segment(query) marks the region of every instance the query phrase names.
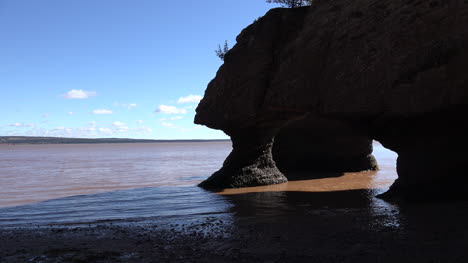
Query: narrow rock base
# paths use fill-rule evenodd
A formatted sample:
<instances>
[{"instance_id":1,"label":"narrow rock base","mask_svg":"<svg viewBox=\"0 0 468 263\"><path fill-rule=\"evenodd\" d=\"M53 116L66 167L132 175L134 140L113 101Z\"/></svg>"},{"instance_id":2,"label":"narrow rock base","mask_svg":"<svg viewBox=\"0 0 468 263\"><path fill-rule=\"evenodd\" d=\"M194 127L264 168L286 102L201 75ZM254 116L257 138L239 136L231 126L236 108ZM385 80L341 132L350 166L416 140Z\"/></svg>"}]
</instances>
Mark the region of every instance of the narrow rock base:
<instances>
[{"instance_id":1,"label":"narrow rock base","mask_svg":"<svg viewBox=\"0 0 468 263\"><path fill-rule=\"evenodd\" d=\"M276 184L287 182L287 178L278 170L275 163L272 158L272 151L273 140L272 136L231 136L233 143L233 150L225 161L222 168L206 180L199 184L200 187L208 189L238 188Z\"/></svg>"}]
</instances>

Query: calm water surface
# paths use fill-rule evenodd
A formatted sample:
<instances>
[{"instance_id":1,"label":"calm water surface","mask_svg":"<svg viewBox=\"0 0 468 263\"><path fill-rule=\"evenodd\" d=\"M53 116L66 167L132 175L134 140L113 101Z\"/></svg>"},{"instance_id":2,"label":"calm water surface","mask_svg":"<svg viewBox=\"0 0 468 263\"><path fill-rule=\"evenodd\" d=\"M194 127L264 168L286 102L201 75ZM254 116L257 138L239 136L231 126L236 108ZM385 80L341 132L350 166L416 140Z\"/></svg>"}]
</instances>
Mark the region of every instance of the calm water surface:
<instances>
[{"instance_id":1,"label":"calm water surface","mask_svg":"<svg viewBox=\"0 0 468 263\"><path fill-rule=\"evenodd\" d=\"M209 142L207 143L163 143L141 144L84 144L42 145L0 145L0 207L30 203L69 196L91 194L115 190L161 186L192 186L215 171L220 166L230 150L230 142Z\"/></svg>"},{"instance_id":2,"label":"calm water surface","mask_svg":"<svg viewBox=\"0 0 468 263\"><path fill-rule=\"evenodd\" d=\"M338 177L296 181L273 186L236 189L214 194L194 186L220 168L231 147L230 142L205 142L198 143L117 144L47 145L0 145L0 226L5 227L21 226L78 225L106 222L129 222L134 223L159 222L185 222L210 217L215 217L230 220L236 216L245 218L263 216L267 218L283 217L291 214L331 208L340 211L348 209L367 209L372 214L385 213L385 224L398 226L397 208L374 197L388 188L396 177L395 166L396 154L385 149L379 144L374 145L374 153L382 170L376 172L348 173Z\"/></svg>"}]
</instances>

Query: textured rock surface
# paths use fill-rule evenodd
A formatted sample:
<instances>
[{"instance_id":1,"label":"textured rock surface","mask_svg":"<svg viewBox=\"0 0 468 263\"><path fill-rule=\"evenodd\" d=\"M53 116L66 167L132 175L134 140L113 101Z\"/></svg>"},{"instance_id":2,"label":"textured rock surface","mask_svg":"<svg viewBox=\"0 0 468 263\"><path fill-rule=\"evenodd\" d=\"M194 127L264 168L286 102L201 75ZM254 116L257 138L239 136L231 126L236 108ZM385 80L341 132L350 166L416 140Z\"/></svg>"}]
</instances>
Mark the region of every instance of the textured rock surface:
<instances>
[{"instance_id":1,"label":"textured rock surface","mask_svg":"<svg viewBox=\"0 0 468 263\"><path fill-rule=\"evenodd\" d=\"M222 168L200 184L201 187L213 189L220 188L232 188L254 186L266 185L282 183L287 181L286 177L278 170L273 160L271 151L273 142L273 134L263 134L253 130L243 134L237 134L231 137L233 145L233 150L224 162Z\"/></svg>"},{"instance_id":2,"label":"textured rock surface","mask_svg":"<svg viewBox=\"0 0 468 263\"><path fill-rule=\"evenodd\" d=\"M420 193L433 193L438 185L451 186L456 189L466 188L465 164L468 160L466 153L457 147L468 145L466 137L468 130L465 123L468 99L468 15L468 0L427 1L405 0L358 0L354 1L338 0L315 0L312 6L294 9L274 9L250 26L243 30L237 39L237 43L227 55L215 78L208 86L204 98L198 106L195 122L223 131L242 140L249 136L250 131L266 130L273 135L283 126L292 120L311 114L326 119L340 121L360 131L370 139L376 139L399 154L398 165L399 178L390 191L391 195L417 195L412 189L418 188ZM314 147L305 142L304 147Z\"/></svg>"}]
</instances>

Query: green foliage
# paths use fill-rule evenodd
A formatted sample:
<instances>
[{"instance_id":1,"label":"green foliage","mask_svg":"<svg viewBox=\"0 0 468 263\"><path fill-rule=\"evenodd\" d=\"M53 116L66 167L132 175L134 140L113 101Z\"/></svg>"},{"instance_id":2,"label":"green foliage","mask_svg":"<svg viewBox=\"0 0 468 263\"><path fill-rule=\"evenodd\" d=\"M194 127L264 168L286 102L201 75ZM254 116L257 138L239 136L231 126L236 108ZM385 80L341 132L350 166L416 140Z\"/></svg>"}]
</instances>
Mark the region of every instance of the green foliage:
<instances>
[{"instance_id":1,"label":"green foliage","mask_svg":"<svg viewBox=\"0 0 468 263\"><path fill-rule=\"evenodd\" d=\"M266 2L271 3L277 3L284 7L294 8L299 7L305 6L307 5L311 5L311 4L313 0L266 0Z\"/></svg>"},{"instance_id":2,"label":"green foliage","mask_svg":"<svg viewBox=\"0 0 468 263\"><path fill-rule=\"evenodd\" d=\"M216 56L217 56L222 60L224 61L224 58L226 54L229 50L229 45L228 47L227 39L224 44L223 48L221 48L221 45L218 45L218 49L216 51L215 49Z\"/></svg>"}]
</instances>

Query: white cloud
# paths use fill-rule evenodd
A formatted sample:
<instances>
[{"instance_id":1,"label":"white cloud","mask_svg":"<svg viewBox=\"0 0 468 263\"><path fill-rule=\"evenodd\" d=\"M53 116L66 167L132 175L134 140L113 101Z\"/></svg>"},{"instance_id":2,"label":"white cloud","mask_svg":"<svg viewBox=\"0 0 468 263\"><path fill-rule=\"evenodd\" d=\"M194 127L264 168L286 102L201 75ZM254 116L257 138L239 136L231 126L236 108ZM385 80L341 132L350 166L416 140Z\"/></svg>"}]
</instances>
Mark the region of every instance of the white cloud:
<instances>
[{"instance_id":1,"label":"white cloud","mask_svg":"<svg viewBox=\"0 0 468 263\"><path fill-rule=\"evenodd\" d=\"M93 113L96 114L110 114L114 113L110 110L102 109L96 109L98 110L94 110Z\"/></svg>"},{"instance_id":2,"label":"white cloud","mask_svg":"<svg viewBox=\"0 0 468 263\"><path fill-rule=\"evenodd\" d=\"M15 123L13 124L8 125L11 127L34 127L34 124L30 124L18 123Z\"/></svg>"},{"instance_id":3,"label":"white cloud","mask_svg":"<svg viewBox=\"0 0 468 263\"><path fill-rule=\"evenodd\" d=\"M185 97L180 97L177 102L178 104L187 103L198 103L203 97L199 95L189 95Z\"/></svg>"},{"instance_id":4,"label":"white cloud","mask_svg":"<svg viewBox=\"0 0 468 263\"><path fill-rule=\"evenodd\" d=\"M99 128L98 130L99 132L111 134L113 132L112 129L108 128Z\"/></svg>"},{"instance_id":5,"label":"white cloud","mask_svg":"<svg viewBox=\"0 0 468 263\"><path fill-rule=\"evenodd\" d=\"M72 112L68 112L69 115L74 115L76 113Z\"/></svg>"},{"instance_id":6,"label":"white cloud","mask_svg":"<svg viewBox=\"0 0 468 263\"><path fill-rule=\"evenodd\" d=\"M182 116L174 116L176 117L171 117L170 120L179 120L183 118Z\"/></svg>"},{"instance_id":7,"label":"white cloud","mask_svg":"<svg viewBox=\"0 0 468 263\"><path fill-rule=\"evenodd\" d=\"M69 128L67 128L62 126L60 127L56 127L56 128L49 131L46 132L49 133L54 136L71 136L73 129Z\"/></svg>"},{"instance_id":8,"label":"white cloud","mask_svg":"<svg viewBox=\"0 0 468 263\"><path fill-rule=\"evenodd\" d=\"M186 109L176 108L178 107L164 105L160 105L156 110L156 112L160 113L169 114L185 114L187 112Z\"/></svg>"},{"instance_id":9,"label":"white cloud","mask_svg":"<svg viewBox=\"0 0 468 263\"><path fill-rule=\"evenodd\" d=\"M162 122L161 125L167 127L175 128L174 124L165 122Z\"/></svg>"},{"instance_id":10,"label":"white cloud","mask_svg":"<svg viewBox=\"0 0 468 263\"><path fill-rule=\"evenodd\" d=\"M20 133L26 136L47 136L64 137L87 138L102 138L120 136L131 137L137 134L148 134L153 132L152 128L145 126L133 127L123 126L125 125L117 126L111 125L105 126L101 126L93 121L82 127L70 128L65 126L61 126L50 129L46 129L41 127L33 126L26 124L18 123L12 124L9 126L18 127L31 127L30 129L26 129ZM18 135L18 131L9 130L5 131L6 135Z\"/></svg>"},{"instance_id":11,"label":"white cloud","mask_svg":"<svg viewBox=\"0 0 468 263\"><path fill-rule=\"evenodd\" d=\"M79 131L84 132L95 132L96 130L96 128L92 127L82 127L78 128Z\"/></svg>"},{"instance_id":12,"label":"white cloud","mask_svg":"<svg viewBox=\"0 0 468 263\"><path fill-rule=\"evenodd\" d=\"M96 95L96 92L92 91L74 90L72 90L68 92L64 95L65 98L70 99L85 99Z\"/></svg>"},{"instance_id":13,"label":"white cloud","mask_svg":"<svg viewBox=\"0 0 468 263\"><path fill-rule=\"evenodd\" d=\"M147 132L151 132L153 131L150 127L142 126L144 127L139 127L135 129L135 131L140 132L149 133Z\"/></svg>"},{"instance_id":14,"label":"white cloud","mask_svg":"<svg viewBox=\"0 0 468 263\"><path fill-rule=\"evenodd\" d=\"M126 109L131 109L138 106L136 103L131 103L127 104L127 103L114 102L113 105L113 106L117 107L128 108Z\"/></svg>"},{"instance_id":15,"label":"white cloud","mask_svg":"<svg viewBox=\"0 0 468 263\"><path fill-rule=\"evenodd\" d=\"M137 123L139 124L143 124L145 122L142 120L138 120Z\"/></svg>"},{"instance_id":16,"label":"white cloud","mask_svg":"<svg viewBox=\"0 0 468 263\"><path fill-rule=\"evenodd\" d=\"M113 121L113 126L121 127L125 125L125 123L118 121L114 122Z\"/></svg>"},{"instance_id":17,"label":"white cloud","mask_svg":"<svg viewBox=\"0 0 468 263\"><path fill-rule=\"evenodd\" d=\"M130 130L130 128L126 126L119 126L117 130L120 132L125 132Z\"/></svg>"}]
</instances>

